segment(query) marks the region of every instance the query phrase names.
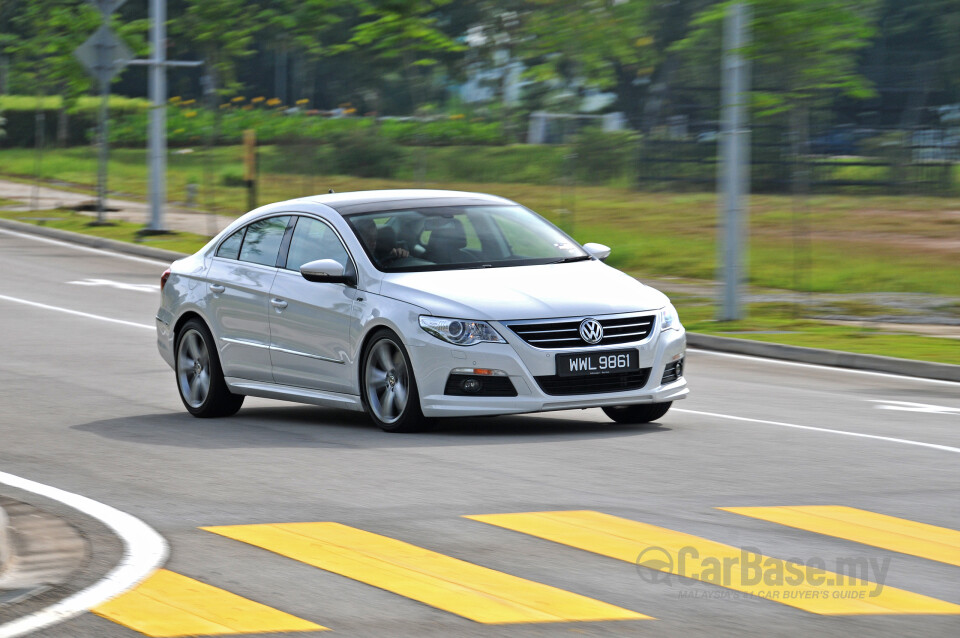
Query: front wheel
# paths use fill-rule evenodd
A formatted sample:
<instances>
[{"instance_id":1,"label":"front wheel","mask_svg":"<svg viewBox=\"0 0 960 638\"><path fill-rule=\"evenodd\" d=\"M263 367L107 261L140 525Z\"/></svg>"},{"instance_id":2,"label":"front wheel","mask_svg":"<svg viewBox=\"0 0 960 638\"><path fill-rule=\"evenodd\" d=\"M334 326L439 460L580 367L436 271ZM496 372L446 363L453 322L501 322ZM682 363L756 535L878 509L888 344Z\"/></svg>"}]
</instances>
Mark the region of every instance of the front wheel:
<instances>
[{"instance_id":1,"label":"front wheel","mask_svg":"<svg viewBox=\"0 0 960 638\"><path fill-rule=\"evenodd\" d=\"M240 408L244 400L244 396L231 393L225 383L217 352L213 338L206 325L196 319L191 319L183 327L177 336L176 355L176 376L179 393L184 405L192 415L202 418L229 416L235 414Z\"/></svg>"},{"instance_id":2,"label":"front wheel","mask_svg":"<svg viewBox=\"0 0 960 638\"><path fill-rule=\"evenodd\" d=\"M605 414L615 422L625 424L635 424L648 423L657 420L665 415L671 407L672 402L666 402L664 403L654 403L607 407L602 408Z\"/></svg>"},{"instance_id":3,"label":"front wheel","mask_svg":"<svg viewBox=\"0 0 960 638\"><path fill-rule=\"evenodd\" d=\"M365 350L361 380L363 404L369 416L383 430L389 432L410 432L422 429L426 422L421 410L417 388L412 366L399 338L392 332L385 330L372 337Z\"/></svg>"}]
</instances>

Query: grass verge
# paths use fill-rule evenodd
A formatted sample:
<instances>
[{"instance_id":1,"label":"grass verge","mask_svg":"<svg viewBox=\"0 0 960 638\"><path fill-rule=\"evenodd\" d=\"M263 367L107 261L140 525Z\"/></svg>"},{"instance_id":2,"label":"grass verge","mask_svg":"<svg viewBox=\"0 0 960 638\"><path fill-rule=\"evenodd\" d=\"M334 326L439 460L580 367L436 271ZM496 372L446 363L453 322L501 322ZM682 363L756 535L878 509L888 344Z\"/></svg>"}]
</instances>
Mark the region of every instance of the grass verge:
<instances>
[{"instance_id":1,"label":"grass verge","mask_svg":"<svg viewBox=\"0 0 960 638\"><path fill-rule=\"evenodd\" d=\"M61 210L23 211L0 211L0 218L12 220L62 230L148 246L177 252L190 253L195 252L209 241L208 237L189 233L177 232L168 234L139 236L137 232L143 229L143 225L128 222L118 221L106 226L95 226L90 224L96 218L78 212Z\"/></svg>"}]
</instances>

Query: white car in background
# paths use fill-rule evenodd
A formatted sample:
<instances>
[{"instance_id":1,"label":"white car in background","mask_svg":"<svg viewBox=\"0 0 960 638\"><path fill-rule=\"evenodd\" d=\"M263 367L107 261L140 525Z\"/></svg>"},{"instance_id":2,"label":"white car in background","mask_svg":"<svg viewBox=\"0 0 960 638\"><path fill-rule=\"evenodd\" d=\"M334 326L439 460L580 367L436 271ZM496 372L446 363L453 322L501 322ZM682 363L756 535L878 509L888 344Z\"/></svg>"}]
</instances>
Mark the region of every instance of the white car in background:
<instances>
[{"instance_id":1,"label":"white car in background","mask_svg":"<svg viewBox=\"0 0 960 638\"><path fill-rule=\"evenodd\" d=\"M600 407L616 422L641 423L656 420L688 392L683 374L685 332L668 297L602 262L611 251L600 244L580 245L540 216L512 201L489 195L435 190L394 190L321 195L267 205L240 217L196 254L175 262L162 278L162 302L157 315L159 353L175 371L177 387L187 411L200 418L235 414L247 395L365 411L385 431L412 431L432 417L495 415Z\"/></svg>"}]
</instances>

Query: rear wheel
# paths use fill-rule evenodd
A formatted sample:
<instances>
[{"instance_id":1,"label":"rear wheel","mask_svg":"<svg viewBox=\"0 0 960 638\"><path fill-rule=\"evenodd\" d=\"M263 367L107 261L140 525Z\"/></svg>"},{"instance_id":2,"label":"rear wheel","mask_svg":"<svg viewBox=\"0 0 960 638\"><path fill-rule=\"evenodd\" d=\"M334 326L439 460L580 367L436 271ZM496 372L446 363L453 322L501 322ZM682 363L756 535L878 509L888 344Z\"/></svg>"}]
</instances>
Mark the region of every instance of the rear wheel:
<instances>
[{"instance_id":1,"label":"rear wheel","mask_svg":"<svg viewBox=\"0 0 960 638\"><path fill-rule=\"evenodd\" d=\"M412 366L399 338L391 331L384 330L375 335L368 344L363 357L362 381L362 400L367 413L376 424L386 432L410 432L422 429L427 424L421 410Z\"/></svg>"},{"instance_id":2,"label":"rear wheel","mask_svg":"<svg viewBox=\"0 0 960 638\"><path fill-rule=\"evenodd\" d=\"M181 329L177 338L175 371L179 393L185 407L194 416L204 418L234 415L240 408L244 400L244 396L231 393L224 380L214 340L207 327L198 319L191 319Z\"/></svg>"},{"instance_id":3,"label":"rear wheel","mask_svg":"<svg viewBox=\"0 0 960 638\"><path fill-rule=\"evenodd\" d=\"M629 424L633 424L648 423L657 420L665 415L671 407L672 402L659 403L641 404L607 407L602 408L605 414L614 421L618 423Z\"/></svg>"}]
</instances>

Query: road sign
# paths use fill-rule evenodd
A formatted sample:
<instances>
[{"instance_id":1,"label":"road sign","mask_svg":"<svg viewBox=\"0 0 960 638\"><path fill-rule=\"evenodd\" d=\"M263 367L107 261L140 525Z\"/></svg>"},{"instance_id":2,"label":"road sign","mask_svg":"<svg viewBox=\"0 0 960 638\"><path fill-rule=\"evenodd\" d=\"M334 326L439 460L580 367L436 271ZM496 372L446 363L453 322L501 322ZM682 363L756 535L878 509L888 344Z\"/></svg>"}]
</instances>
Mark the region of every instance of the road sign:
<instances>
[{"instance_id":1,"label":"road sign","mask_svg":"<svg viewBox=\"0 0 960 638\"><path fill-rule=\"evenodd\" d=\"M88 2L98 8L104 16L108 16L126 2L126 0L88 0Z\"/></svg>"},{"instance_id":2,"label":"road sign","mask_svg":"<svg viewBox=\"0 0 960 638\"><path fill-rule=\"evenodd\" d=\"M120 70L126 65L133 55L130 49L104 24L99 27L96 32L75 50L74 54L85 67L91 75L101 82L108 82Z\"/></svg>"}]
</instances>

